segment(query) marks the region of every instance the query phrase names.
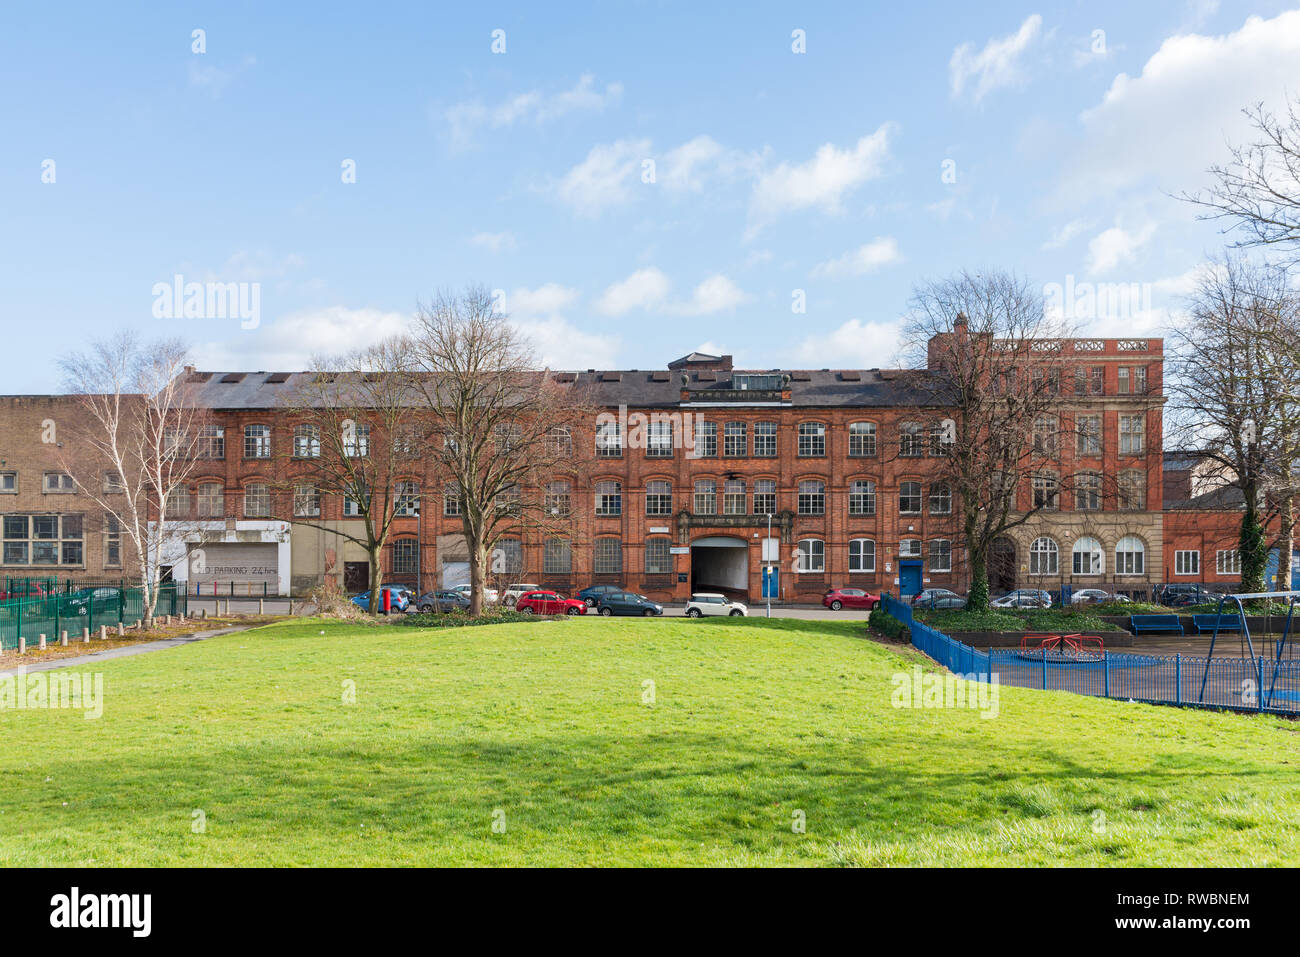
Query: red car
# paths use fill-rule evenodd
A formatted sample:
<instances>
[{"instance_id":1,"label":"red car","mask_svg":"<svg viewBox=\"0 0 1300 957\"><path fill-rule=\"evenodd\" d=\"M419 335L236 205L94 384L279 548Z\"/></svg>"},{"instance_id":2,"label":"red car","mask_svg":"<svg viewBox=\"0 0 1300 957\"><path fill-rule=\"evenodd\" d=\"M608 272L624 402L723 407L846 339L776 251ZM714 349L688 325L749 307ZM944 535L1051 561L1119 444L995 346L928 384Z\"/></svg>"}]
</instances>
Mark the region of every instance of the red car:
<instances>
[{"instance_id":1,"label":"red car","mask_svg":"<svg viewBox=\"0 0 1300 957\"><path fill-rule=\"evenodd\" d=\"M829 609L838 611L842 608L857 608L875 610L879 605L881 596L872 594L862 589L851 588L830 589L823 595L822 604Z\"/></svg>"},{"instance_id":2,"label":"red car","mask_svg":"<svg viewBox=\"0 0 1300 957\"><path fill-rule=\"evenodd\" d=\"M539 590L526 592L517 599L515 606L516 611L527 614L560 615L581 615L587 612L587 604L581 599L569 598L552 591Z\"/></svg>"}]
</instances>

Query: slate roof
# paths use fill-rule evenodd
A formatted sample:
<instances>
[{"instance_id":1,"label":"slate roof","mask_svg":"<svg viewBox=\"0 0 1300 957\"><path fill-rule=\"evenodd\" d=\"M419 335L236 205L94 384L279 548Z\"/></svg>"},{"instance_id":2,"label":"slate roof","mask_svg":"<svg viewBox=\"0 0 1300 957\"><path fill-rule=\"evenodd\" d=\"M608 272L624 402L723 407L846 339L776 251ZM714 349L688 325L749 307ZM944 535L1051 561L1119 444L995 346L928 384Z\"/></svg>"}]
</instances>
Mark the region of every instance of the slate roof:
<instances>
[{"instance_id":1,"label":"slate roof","mask_svg":"<svg viewBox=\"0 0 1300 957\"><path fill-rule=\"evenodd\" d=\"M742 370L751 374L790 375L791 406L801 408L856 408L924 407L944 404L944 382L940 375L923 370L869 370ZM690 403L720 402L740 408L781 402L780 394L757 392L743 393L732 390L730 371L598 370L567 372L552 370L548 374L563 382L571 381L591 391L592 401L607 407L654 408L681 406L682 376L686 377ZM215 371L185 373L185 390L188 401L197 407L223 410L284 408L288 396L307 391L317 372L260 372L236 373Z\"/></svg>"}]
</instances>

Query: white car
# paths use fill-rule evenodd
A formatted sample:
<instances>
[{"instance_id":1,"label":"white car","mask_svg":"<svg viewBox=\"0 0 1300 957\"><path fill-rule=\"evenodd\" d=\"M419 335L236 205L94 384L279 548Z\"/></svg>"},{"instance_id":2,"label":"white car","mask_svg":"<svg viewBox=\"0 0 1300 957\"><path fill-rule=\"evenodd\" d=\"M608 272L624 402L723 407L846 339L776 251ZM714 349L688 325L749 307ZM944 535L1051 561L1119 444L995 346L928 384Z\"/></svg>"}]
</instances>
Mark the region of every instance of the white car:
<instances>
[{"instance_id":1,"label":"white car","mask_svg":"<svg viewBox=\"0 0 1300 957\"><path fill-rule=\"evenodd\" d=\"M697 618L705 616L746 616L748 612L747 606L743 603L731 601L722 594L712 593L699 593L692 595L685 607L685 616L693 618Z\"/></svg>"},{"instance_id":2,"label":"white car","mask_svg":"<svg viewBox=\"0 0 1300 957\"><path fill-rule=\"evenodd\" d=\"M519 583L521 584L509 584L504 592L503 603L508 606L513 607L521 596L527 592L541 590L541 585L535 584Z\"/></svg>"},{"instance_id":3,"label":"white car","mask_svg":"<svg viewBox=\"0 0 1300 957\"><path fill-rule=\"evenodd\" d=\"M1130 600L1125 596L1119 595L1113 595L1101 589L1085 588L1072 592L1071 599L1071 604L1094 604L1108 602L1126 602Z\"/></svg>"},{"instance_id":4,"label":"white car","mask_svg":"<svg viewBox=\"0 0 1300 957\"><path fill-rule=\"evenodd\" d=\"M485 586L484 591L484 599L486 603L494 603L498 600L499 594L498 590ZM471 597L472 586L467 583L456 586L456 587L450 590L463 594L467 598Z\"/></svg>"}]
</instances>

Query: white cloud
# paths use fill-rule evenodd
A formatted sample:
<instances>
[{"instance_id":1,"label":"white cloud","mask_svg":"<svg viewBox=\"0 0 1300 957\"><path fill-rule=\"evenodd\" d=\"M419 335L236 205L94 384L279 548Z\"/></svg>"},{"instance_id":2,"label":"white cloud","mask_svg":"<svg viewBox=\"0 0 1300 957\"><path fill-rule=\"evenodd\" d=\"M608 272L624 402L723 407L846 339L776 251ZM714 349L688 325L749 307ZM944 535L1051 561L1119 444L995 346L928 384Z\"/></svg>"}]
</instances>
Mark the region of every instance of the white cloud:
<instances>
[{"instance_id":1,"label":"white cloud","mask_svg":"<svg viewBox=\"0 0 1300 957\"><path fill-rule=\"evenodd\" d=\"M508 295L505 304L505 311L511 315L531 316L557 313L573 304L577 299L577 290L554 283L547 283L535 289L518 288Z\"/></svg>"},{"instance_id":2,"label":"white cloud","mask_svg":"<svg viewBox=\"0 0 1300 957\"><path fill-rule=\"evenodd\" d=\"M830 142L820 146L811 159L799 164L782 163L773 169L760 175L752 193L751 212L760 222L782 213L816 207L828 212L838 212L845 195L870 180L882 176L883 166L889 154L890 124L884 124L871 134L860 138L852 148L840 149Z\"/></svg>"},{"instance_id":3,"label":"white cloud","mask_svg":"<svg viewBox=\"0 0 1300 957\"><path fill-rule=\"evenodd\" d=\"M662 304L669 293L671 282L663 272L652 266L635 272L623 280L611 284L596 302L596 309L601 313L612 316L622 315L634 309L645 309Z\"/></svg>"},{"instance_id":4,"label":"white cloud","mask_svg":"<svg viewBox=\"0 0 1300 957\"><path fill-rule=\"evenodd\" d=\"M639 181L638 175L643 161L651 156L651 141L644 140L622 140L593 147L584 160L569 171L558 183L557 190L559 197L582 216L597 217L608 208L624 205L632 199L632 184Z\"/></svg>"},{"instance_id":5,"label":"white cloud","mask_svg":"<svg viewBox=\"0 0 1300 957\"><path fill-rule=\"evenodd\" d=\"M1074 219L1055 231L1050 239L1044 243L1042 248L1046 250L1062 248L1090 226L1084 219Z\"/></svg>"},{"instance_id":6,"label":"white cloud","mask_svg":"<svg viewBox=\"0 0 1300 957\"><path fill-rule=\"evenodd\" d=\"M501 129L525 122L541 125L570 113L582 111L599 112L621 101L623 88L621 83L608 83L603 91L596 88L594 76L585 73L572 89L550 94L535 90L510 96L494 107L489 107L477 100L459 103L446 110L445 115L453 145L467 147L481 128Z\"/></svg>"},{"instance_id":7,"label":"white cloud","mask_svg":"<svg viewBox=\"0 0 1300 957\"><path fill-rule=\"evenodd\" d=\"M668 190L695 192L702 192L704 185L704 168L716 163L725 152L723 147L709 136L701 135L664 154L659 164L658 179Z\"/></svg>"},{"instance_id":8,"label":"white cloud","mask_svg":"<svg viewBox=\"0 0 1300 957\"><path fill-rule=\"evenodd\" d=\"M1110 272L1118 266L1132 260L1137 251L1149 241L1155 233L1156 227L1154 223L1148 223L1136 231L1130 231L1116 225L1100 233L1089 242L1087 261L1087 271L1094 275Z\"/></svg>"},{"instance_id":9,"label":"white cloud","mask_svg":"<svg viewBox=\"0 0 1300 957\"><path fill-rule=\"evenodd\" d=\"M1023 76L1018 60L1041 33L1042 17L1033 13L1021 25L1016 33L1005 37L990 39L977 54L972 44L966 42L954 49L949 66L951 90L954 98L959 97L972 86L971 99L978 104L988 92L1017 83Z\"/></svg>"},{"instance_id":10,"label":"white cloud","mask_svg":"<svg viewBox=\"0 0 1300 957\"><path fill-rule=\"evenodd\" d=\"M902 258L897 242L893 237L879 237L835 259L820 263L813 268L811 276L819 278L844 278L863 275L887 265L901 262Z\"/></svg>"},{"instance_id":11,"label":"white cloud","mask_svg":"<svg viewBox=\"0 0 1300 957\"><path fill-rule=\"evenodd\" d=\"M897 365L901 342L901 321L885 323L850 319L829 333L818 333L804 338L795 351L800 364L813 368L891 368Z\"/></svg>"},{"instance_id":12,"label":"white cloud","mask_svg":"<svg viewBox=\"0 0 1300 957\"><path fill-rule=\"evenodd\" d=\"M287 314L248 332L233 333L223 341L205 343L194 348L195 364L201 368L239 370L294 371L309 368L312 356L330 356L354 351L359 345L408 331L411 319L409 315L370 308L354 309L342 306Z\"/></svg>"},{"instance_id":13,"label":"white cloud","mask_svg":"<svg viewBox=\"0 0 1300 957\"><path fill-rule=\"evenodd\" d=\"M1100 103L1081 114L1083 140L1070 173L1063 181L1061 192L1068 200L1107 194L1139 183L1169 192L1194 191L1207 183L1206 167L1228 160L1226 142L1242 143L1251 133L1241 110L1261 100L1270 110L1283 106L1286 92L1300 90L1300 11L1288 11L1268 20L1251 16L1238 31L1219 36L1177 35L1165 40L1136 77L1118 74Z\"/></svg>"},{"instance_id":14,"label":"white cloud","mask_svg":"<svg viewBox=\"0 0 1300 957\"><path fill-rule=\"evenodd\" d=\"M684 315L706 315L734 309L751 298L730 279L724 275L719 274L707 278L696 286L689 301L669 306L670 311Z\"/></svg>"},{"instance_id":15,"label":"white cloud","mask_svg":"<svg viewBox=\"0 0 1300 957\"><path fill-rule=\"evenodd\" d=\"M513 233L506 231L497 233L481 232L474 235L471 239L471 244L487 249L495 254L505 250L513 250L517 244Z\"/></svg>"}]
</instances>

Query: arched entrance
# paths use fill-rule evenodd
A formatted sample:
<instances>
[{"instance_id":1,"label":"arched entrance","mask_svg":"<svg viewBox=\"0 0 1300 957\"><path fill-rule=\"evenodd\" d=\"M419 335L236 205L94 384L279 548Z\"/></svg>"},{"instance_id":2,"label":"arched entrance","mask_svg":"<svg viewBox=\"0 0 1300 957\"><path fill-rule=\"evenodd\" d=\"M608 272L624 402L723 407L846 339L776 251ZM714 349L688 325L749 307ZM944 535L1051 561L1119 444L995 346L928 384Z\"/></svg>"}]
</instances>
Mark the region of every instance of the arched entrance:
<instances>
[{"instance_id":1,"label":"arched entrance","mask_svg":"<svg viewBox=\"0 0 1300 957\"><path fill-rule=\"evenodd\" d=\"M987 570L990 594L995 596L1015 589L1017 580L1017 553L1015 543L1008 537L1002 536L994 540L990 549Z\"/></svg>"},{"instance_id":2,"label":"arched entrance","mask_svg":"<svg viewBox=\"0 0 1300 957\"><path fill-rule=\"evenodd\" d=\"M744 539L727 536L710 536L697 539L691 543L691 592L717 592L735 600L748 601L749 571L749 545Z\"/></svg>"}]
</instances>

